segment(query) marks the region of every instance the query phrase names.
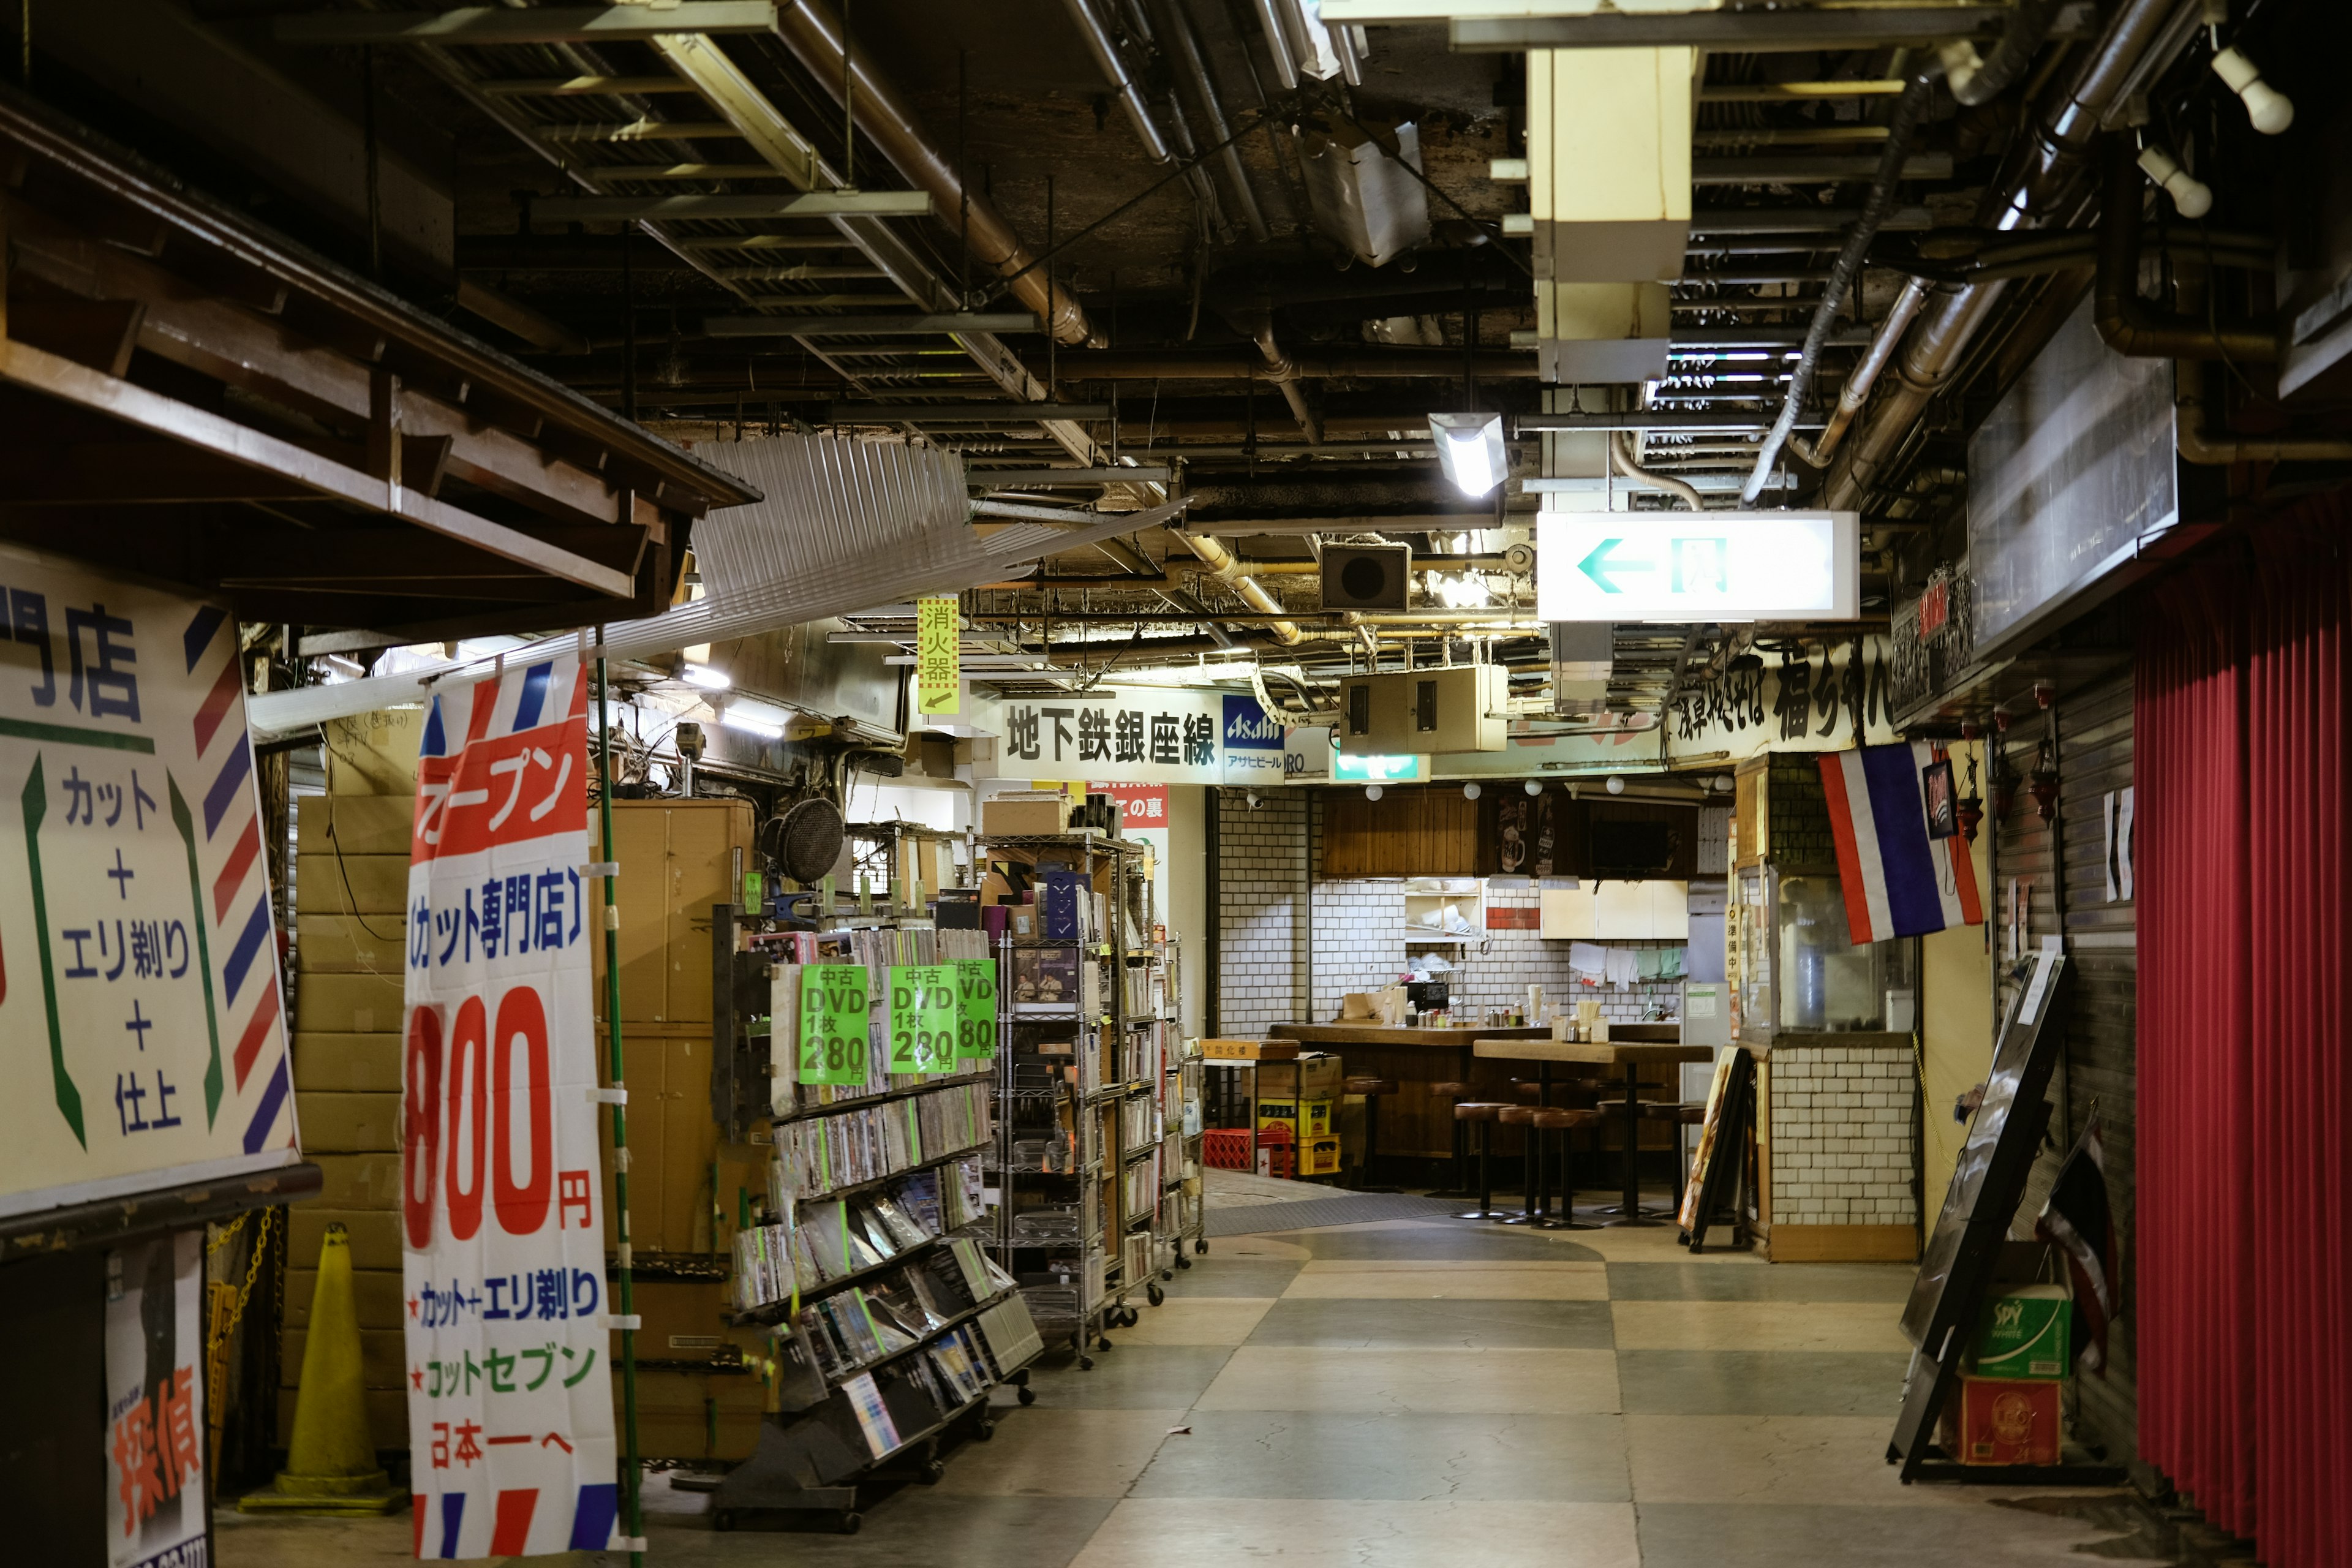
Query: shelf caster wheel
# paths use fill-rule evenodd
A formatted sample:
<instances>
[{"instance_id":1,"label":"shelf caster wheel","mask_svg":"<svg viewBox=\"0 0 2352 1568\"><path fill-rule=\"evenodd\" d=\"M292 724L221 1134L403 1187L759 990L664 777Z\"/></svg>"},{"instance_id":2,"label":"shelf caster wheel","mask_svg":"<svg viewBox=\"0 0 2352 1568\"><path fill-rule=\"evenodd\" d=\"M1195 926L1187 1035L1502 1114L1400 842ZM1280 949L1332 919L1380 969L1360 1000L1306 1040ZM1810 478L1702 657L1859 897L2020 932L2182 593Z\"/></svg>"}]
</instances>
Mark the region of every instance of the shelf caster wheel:
<instances>
[{"instance_id":1,"label":"shelf caster wheel","mask_svg":"<svg viewBox=\"0 0 2352 1568\"><path fill-rule=\"evenodd\" d=\"M1149 1286L1147 1293L1150 1303L1156 1308L1166 1300L1166 1292L1156 1283Z\"/></svg>"},{"instance_id":2,"label":"shelf caster wheel","mask_svg":"<svg viewBox=\"0 0 2352 1568\"><path fill-rule=\"evenodd\" d=\"M1080 1371L1089 1371L1093 1369L1095 1363L1090 1356L1081 1354L1078 1359L1078 1366Z\"/></svg>"},{"instance_id":3,"label":"shelf caster wheel","mask_svg":"<svg viewBox=\"0 0 2352 1568\"><path fill-rule=\"evenodd\" d=\"M935 1458L925 1463L916 1473L916 1479L924 1486L934 1486L945 1477L945 1468L942 1462Z\"/></svg>"},{"instance_id":4,"label":"shelf caster wheel","mask_svg":"<svg viewBox=\"0 0 2352 1568\"><path fill-rule=\"evenodd\" d=\"M1130 1306L1124 1310L1124 1321L1127 1327L1136 1327L1139 1321L1139 1314L1138 1310ZM1156 1299L1153 1304L1157 1304Z\"/></svg>"},{"instance_id":5,"label":"shelf caster wheel","mask_svg":"<svg viewBox=\"0 0 2352 1568\"><path fill-rule=\"evenodd\" d=\"M1209 1250L1208 1240L1204 1237L1196 1240L1194 1244L1194 1251L1198 1254L1206 1254Z\"/></svg>"},{"instance_id":6,"label":"shelf caster wheel","mask_svg":"<svg viewBox=\"0 0 2352 1568\"><path fill-rule=\"evenodd\" d=\"M1173 1267L1161 1270L1161 1279L1168 1281L1172 1281L1175 1270ZM1180 1258L1178 1266L1182 1266Z\"/></svg>"},{"instance_id":7,"label":"shelf caster wheel","mask_svg":"<svg viewBox=\"0 0 2352 1568\"><path fill-rule=\"evenodd\" d=\"M1191 1258L1179 1255L1175 1259L1175 1267L1179 1269L1188 1269L1192 1266Z\"/></svg>"},{"instance_id":8,"label":"shelf caster wheel","mask_svg":"<svg viewBox=\"0 0 2352 1568\"><path fill-rule=\"evenodd\" d=\"M731 1510L719 1510L712 1516L712 1523L714 1530L720 1531L731 1531L736 1529L738 1521L735 1511Z\"/></svg>"},{"instance_id":9,"label":"shelf caster wheel","mask_svg":"<svg viewBox=\"0 0 2352 1568\"><path fill-rule=\"evenodd\" d=\"M839 1533L843 1535L854 1535L859 1532L862 1523L862 1514L853 1511L842 1514L836 1527Z\"/></svg>"},{"instance_id":10,"label":"shelf caster wheel","mask_svg":"<svg viewBox=\"0 0 2352 1568\"><path fill-rule=\"evenodd\" d=\"M991 1421L978 1424L974 1428L973 1436L975 1440L982 1442L992 1441L996 1425Z\"/></svg>"},{"instance_id":11,"label":"shelf caster wheel","mask_svg":"<svg viewBox=\"0 0 2352 1568\"><path fill-rule=\"evenodd\" d=\"M1019 1387L1017 1394L1018 1403L1024 1406L1033 1405L1036 1401L1037 1395L1034 1389L1024 1384ZM1090 1368L1092 1363L1085 1361L1084 1365Z\"/></svg>"},{"instance_id":12,"label":"shelf caster wheel","mask_svg":"<svg viewBox=\"0 0 2352 1568\"><path fill-rule=\"evenodd\" d=\"M1098 1336L1097 1342L1097 1350L1106 1352L1114 1347L1113 1342L1107 1336Z\"/></svg>"}]
</instances>

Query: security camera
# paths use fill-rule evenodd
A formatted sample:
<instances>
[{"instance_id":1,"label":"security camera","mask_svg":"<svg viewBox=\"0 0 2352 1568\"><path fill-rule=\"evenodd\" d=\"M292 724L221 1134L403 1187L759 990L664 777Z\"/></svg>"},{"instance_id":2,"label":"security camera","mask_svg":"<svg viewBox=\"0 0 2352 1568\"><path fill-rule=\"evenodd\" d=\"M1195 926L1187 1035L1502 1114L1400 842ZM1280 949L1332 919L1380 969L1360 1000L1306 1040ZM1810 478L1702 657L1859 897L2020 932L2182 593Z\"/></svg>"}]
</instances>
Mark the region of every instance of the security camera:
<instances>
[{"instance_id":1,"label":"security camera","mask_svg":"<svg viewBox=\"0 0 2352 1568\"><path fill-rule=\"evenodd\" d=\"M1248 809L1254 811L1259 809L1263 803L1261 797L1257 792L1253 790L1245 792L1245 802Z\"/></svg>"}]
</instances>

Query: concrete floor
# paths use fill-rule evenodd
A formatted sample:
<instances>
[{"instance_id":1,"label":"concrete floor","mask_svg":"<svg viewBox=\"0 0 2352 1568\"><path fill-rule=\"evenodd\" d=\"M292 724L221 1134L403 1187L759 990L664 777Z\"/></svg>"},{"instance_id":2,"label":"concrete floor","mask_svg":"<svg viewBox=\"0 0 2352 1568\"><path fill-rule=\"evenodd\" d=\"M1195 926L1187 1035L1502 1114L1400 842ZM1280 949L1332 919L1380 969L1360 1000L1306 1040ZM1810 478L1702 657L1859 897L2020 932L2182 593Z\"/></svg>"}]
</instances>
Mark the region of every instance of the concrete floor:
<instances>
[{"instance_id":1,"label":"concrete floor","mask_svg":"<svg viewBox=\"0 0 2352 1568\"><path fill-rule=\"evenodd\" d=\"M1392 1223L1221 1239L1084 1373L1065 1357L1037 1371L1035 1407L1006 1406L993 1440L953 1452L942 1482L873 1499L860 1535L708 1528L697 1496L655 1489L649 1563L687 1568L752 1563L909 1568L1218 1568L1276 1556L1294 1568L1966 1568L2144 1556L2115 1503L2038 1494L2024 1507L1979 1489L1902 1487L1883 1459L1908 1351L1895 1326L1912 1271L1874 1266L1770 1266L1751 1256L1687 1257L1668 1228L1538 1233L1452 1221ZM217 1537L221 1568L409 1562L410 1523L224 1516ZM539 1563L625 1563L589 1552Z\"/></svg>"}]
</instances>

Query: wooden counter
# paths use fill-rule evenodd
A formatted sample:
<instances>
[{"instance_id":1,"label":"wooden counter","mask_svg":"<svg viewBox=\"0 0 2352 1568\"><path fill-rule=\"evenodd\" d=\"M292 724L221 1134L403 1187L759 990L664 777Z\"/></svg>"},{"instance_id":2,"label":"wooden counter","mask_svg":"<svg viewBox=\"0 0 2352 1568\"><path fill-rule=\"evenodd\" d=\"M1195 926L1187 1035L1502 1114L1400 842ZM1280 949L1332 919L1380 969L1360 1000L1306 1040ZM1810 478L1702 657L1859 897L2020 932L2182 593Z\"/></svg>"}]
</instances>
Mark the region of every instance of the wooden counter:
<instances>
[{"instance_id":1,"label":"wooden counter","mask_svg":"<svg viewBox=\"0 0 2352 1568\"><path fill-rule=\"evenodd\" d=\"M1549 1037L1549 1026L1435 1028L1384 1026L1358 1023L1331 1024L1278 1024L1268 1026L1267 1037L1327 1048L1351 1046L1391 1047L1442 1047L1462 1052L1469 1050L1474 1041L1480 1038L1538 1039Z\"/></svg>"}]
</instances>

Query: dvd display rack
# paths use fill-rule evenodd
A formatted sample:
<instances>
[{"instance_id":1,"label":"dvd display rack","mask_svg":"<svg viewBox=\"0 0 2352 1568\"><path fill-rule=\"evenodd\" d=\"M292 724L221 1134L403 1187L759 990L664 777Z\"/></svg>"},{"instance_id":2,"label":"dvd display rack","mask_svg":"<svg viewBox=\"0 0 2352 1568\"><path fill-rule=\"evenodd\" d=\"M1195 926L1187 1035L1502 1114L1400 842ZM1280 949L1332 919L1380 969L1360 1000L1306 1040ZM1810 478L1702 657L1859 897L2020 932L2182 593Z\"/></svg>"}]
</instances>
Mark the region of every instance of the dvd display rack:
<instances>
[{"instance_id":1,"label":"dvd display rack","mask_svg":"<svg viewBox=\"0 0 2352 1568\"><path fill-rule=\"evenodd\" d=\"M1054 835L987 837L981 847L982 858L1034 885L1036 901L1010 909L995 944L1000 964L996 1146L990 1166L997 1189L995 1254L1020 1288L1042 1337L1071 1345L1081 1370L1091 1370L1094 1352L1111 1347L1106 1331L1138 1320L1129 1294L1160 1296L1151 1248L1167 1171L1163 1118L1166 1019L1137 1009L1137 934L1129 891L1146 848L1141 842L1083 831Z\"/></svg>"},{"instance_id":2,"label":"dvd display rack","mask_svg":"<svg viewBox=\"0 0 2352 1568\"><path fill-rule=\"evenodd\" d=\"M869 899L855 911L803 907L801 920L750 915L739 905L713 906L713 1110L726 1154L742 1169L721 1247L729 1321L765 1335L769 1404L751 1455L717 1483L712 1521L721 1530L761 1510L830 1511L845 1532L858 1528L858 1485L886 1479L939 1479L949 1442L993 1434L992 1389L1011 1384L1029 1404L1028 1368L1044 1348L1020 1290L988 1247L994 1230L984 1206L982 1158L998 1142L989 1059L907 1040L895 1028L893 984L906 984L905 968L988 959L981 932L937 930L913 909L876 910ZM803 1081L828 1049L838 1058L822 1082Z\"/></svg>"}]
</instances>

